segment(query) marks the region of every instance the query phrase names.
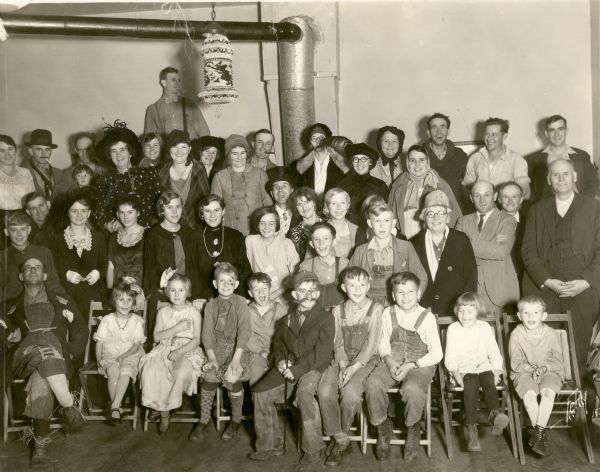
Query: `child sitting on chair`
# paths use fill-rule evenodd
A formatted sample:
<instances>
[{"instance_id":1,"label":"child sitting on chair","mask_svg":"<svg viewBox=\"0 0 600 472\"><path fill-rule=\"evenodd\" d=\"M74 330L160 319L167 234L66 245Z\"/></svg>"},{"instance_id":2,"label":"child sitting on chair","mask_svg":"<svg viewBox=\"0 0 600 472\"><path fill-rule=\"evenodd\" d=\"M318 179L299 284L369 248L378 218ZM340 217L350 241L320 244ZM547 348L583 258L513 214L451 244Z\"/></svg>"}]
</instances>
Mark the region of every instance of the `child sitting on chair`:
<instances>
[{"instance_id":1,"label":"child sitting on chair","mask_svg":"<svg viewBox=\"0 0 600 472\"><path fill-rule=\"evenodd\" d=\"M249 309L246 299L234 293L239 284L237 269L231 263L223 262L218 265L214 272L214 284L219 296L212 299L205 305L202 335L202 343L206 352L207 362L203 368L203 377L200 390L200 420L189 436L189 440L201 440L210 422L213 403L220 382L228 389L231 406L231 421L221 436L222 440L231 440L236 436L241 425L244 394L242 381L247 379L247 369L249 353L244 351L252 333Z\"/></svg>"},{"instance_id":2,"label":"child sitting on chair","mask_svg":"<svg viewBox=\"0 0 600 472\"><path fill-rule=\"evenodd\" d=\"M111 297L115 312L103 317L94 336L96 343L96 356L99 373L105 376L108 380L108 389L111 401L110 411L108 417L110 424L117 425L121 423L121 403L125 394L130 381L135 381L138 373L138 366L140 359L144 353L142 344L147 339L144 335L144 322L142 318L133 312L136 298L138 293L130 284L122 282L113 289Z\"/></svg>"},{"instance_id":3,"label":"child sitting on chair","mask_svg":"<svg viewBox=\"0 0 600 472\"><path fill-rule=\"evenodd\" d=\"M378 430L378 438L376 448L376 458L381 461L388 460L391 437L393 430L391 421L387 417L389 402L387 390L401 383L400 391L404 407L404 422L408 428L404 454L405 462L411 462L417 457L420 440L420 422L427 402L428 390L435 371L435 366L442 358L442 350L436 320L432 313L417 304L421 294L418 276L410 272L400 272L391 278L392 293L395 304L385 309L382 315L382 331L379 346L379 355L384 362L380 363L365 381L365 392L370 421Z\"/></svg>"},{"instance_id":4,"label":"child sitting on chair","mask_svg":"<svg viewBox=\"0 0 600 472\"><path fill-rule=\"evenodd\" d=\"M421 293L426 289L428 279L427 275L414 248L410 242L397 239L391 234L396 224L396 219L390 207L385 203L377 203L368 207L368 226L372 229L374 237L367 243L361 245L356 248L350 260L349 266L360 266L370 274L370 283L369 298L385 306L391 304L388 295L388 282L393 274L405 271L410 271L418 277Z\"/></svg>"},{"instance_id":5,"label":"child sitting on chair","mask_svg":"<svg viewBox=\"0 0 600 472\"><path fill-rule=\"evenodd\" d=\"M336 256L334 248L336 237L336 230L330 223L322 222L317 222L310 229L310 238L309 245L313 248L317 255L313 257L306 258L299 266L299 270L302 270L314 273L318 278L320 286L320 297L318 301L321 306L327 310L331 310L335 306L344 301L344 297L339 287L339 276L344 269L348 266L348 259Z\"/></svg>"},{"instance_id":6,"label":"child sitting on chair","mask_svg":"<svg viewBox=\"0 0 600 472\"><path fill-rule=\"evenodd\" d=\"M249 310L251 321L252 333L245 350L250 353L248 369L249 385L253 385L269 370L269 358L271 350L271 342L277 320L281 318L287 314L287 307L277 301L270 300L271 278L266 273L258 272L251 275L247 282L249 295L254 299L249 305Z\"/></svg>"},{"instance_id":7,"label":"child sitting on chair","mask_svg":"<svg viewBox=\"0 0 600 472\"><path fill-rule=\"evenodd\" d=\"M369 275L363 268L351 267L344 271L342 289L347 294L348 300L334 307L332 313L335 320L334 355L334 363L325 370L318 385L318 397L325 434L329 435L336 441L324 464L330 466L339 466L343 457L351 452L349 433L356 414L362 407L362 398L364 391L364 381L380 361L376 355L381 333L381 314L384 308L379 304L369 299L367 295L369 288Z\"/></svg>"},{"instance_id":8,"label":"child sitting on chair","mask_svg":"<svg viewBox=\"0 0 600 472\"><path fill-rule=\"evenodd\" d=\"M159 433L162 437L167 434L170 424L170 411L181 407L183 393L190 395L196 394L198 379L202 373L202 367L205 361L204 354L199 346L201 333L201 313L187 300L191 294L191 281L187 276L177 273L170 274L165 288L165 293L171 303L158 311L154 331L154 340L159 344L140 360L141 377L142 404L159 412L160 420ZM155 413L152 417L157 418Z\"/></svg>"},{"instance_id":9,"label":"child sitting on chair","mask_svg":"<svg viewBox=\"0 0 600 472\"><path fill-rule=\"evenodd\" d=\"M479 388L482 388L486 404L489 411L489 421L493 425L492 434L499 435L509 422L507 415L501 412L496 387L503 372L503 360L493 331L489 323L477 319L486 312L484 304L476 293L467 292L458 297L454 307L458 320L448 327L446 336L445 365L456 385L463 388L463 396L465 416L467 450L471 452L481 450L478 434L477 423L479 400Z\"/></svg>"},{"instance_id":10,"label":"child sitting on chair","mask_svg":"<svg viewBox=\"0 0 600 472\"><path fill-rule=\"evenodd\" d=\"M558 333L543 322L547 318L546 305L541 297L530 295L521 299L518 303L518 315L522 323L513 330L510 337L509 345L511 377L516 391L523 402L534 429L533 435L529 440L529 444L534 452L541 456L547 456L552 453L548 447L546 427L552 412L555 396L560 391L566 375L563 360L562 346ZM538 404L538 395L540 399Z\"/></svg>"}]
</instances>

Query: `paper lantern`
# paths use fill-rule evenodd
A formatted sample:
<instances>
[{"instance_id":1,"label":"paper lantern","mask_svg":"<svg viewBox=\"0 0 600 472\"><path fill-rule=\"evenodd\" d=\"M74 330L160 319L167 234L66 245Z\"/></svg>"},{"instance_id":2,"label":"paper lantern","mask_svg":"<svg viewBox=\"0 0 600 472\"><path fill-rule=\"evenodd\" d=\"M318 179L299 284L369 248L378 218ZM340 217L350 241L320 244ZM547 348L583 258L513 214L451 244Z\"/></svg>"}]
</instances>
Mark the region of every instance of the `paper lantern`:
<instances>
[{"instance_id":1,"label":"paper lantern","mask_svg":"<svg viewBox=\"0 0 600 472\"><path fill-rule=\"evenodd\" d=\"M200 52L203 58L204 88L197 96L206 102L215 104L232 102L240 95L233 86L232 59L234 52L227 37L222 34L217 33L206 35Z\"/></svg>"}]
</instances>

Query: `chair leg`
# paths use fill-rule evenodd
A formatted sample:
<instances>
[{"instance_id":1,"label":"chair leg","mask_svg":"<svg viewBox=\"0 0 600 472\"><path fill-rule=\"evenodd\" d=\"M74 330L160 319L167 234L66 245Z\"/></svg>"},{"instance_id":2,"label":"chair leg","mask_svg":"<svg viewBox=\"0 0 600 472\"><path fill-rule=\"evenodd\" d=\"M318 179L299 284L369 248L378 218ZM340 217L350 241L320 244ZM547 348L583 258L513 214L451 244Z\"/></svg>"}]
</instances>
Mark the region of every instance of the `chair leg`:
<instances>
[{"instance_id":1,"label":"chair leg","mask_svg":"<svg viewBox=\"0 0 600 472\"><path fill-rule=\"evenodd\" d=\"M589 463L594 465L595 461L592 447L590 438L590 434L587 420L585 404L579 408L579 413L581 425L582 432L584 440L584 443Z\"/></svg>"},{"instance_id":2,"label":"chair leg","mask_svg":"<svg viewBox=\"0 0 600 472\"><path fill-rule=\"evenodd\" d=\"M511 406L512 412L512 422L514 425L514 434L517 444L518 458L521 465L525 465L526 461L524 449L523 444L523 439L522 430L523 426L521 422L520 409L521 402L520 399L514 398L512 394L509 394L508 401ZM511 435L513 432L511 429Z\"/></svg>"},{"instance_id":3,"label":"chair leg","mask_svg":"<svg viewBox=\"0 0 600 472\"><path fill-rule=\"evenodd\" d=\"M517 459L519 459L519 453L517 443L517 434L515 425L513 409L513 405L510 399L507 388L502 393L502 403L506 408L508 413L509 421L509 427L511 439L511 445L513 456Z\"/></svg>"},{"instance_id":4,"label":"chair leg","mask_svg":"<svg viewBox=\"0 0 600 472\"><path fill-rule=\"evenodd\" d=\"M448 405L446 401L446 386L444 376L443 368L440 366L438 370L439 381L440 385L440 402L441 404L445 438L448 459L451 460L453 459L453 448L451 436L452 428L451 419L448 410Z\"/></svg>"},{"instance_id":5,"label":"chair leg","mask_svg":"<svg viewBox=\"0 0 600 472\"><path fill-rule=\"evenodd\" d=\"M3 397L3 443L6 444L8 437L9 412L9 395L8 391L5 391ZM10 386L7 387L10 388Z\"/></svg>"},{"instance_id":6,"label":"chair leg","mask_svg":"<svg viewBox=\"0 0 600 472\"><path fill-rule=\"evenodd\" d=\"M428 393L426 411L426 427L427 455L429 457L431 457L432 448L431 445L431 384L428 389Z\"/></svg>"},{"instance_id":7,"label":"chair leg","mask_svg":"<svg viewBox=\"0 0 600 472\"><path fill-rule=\"evenodd\" d=\"M146 432L147 432L149 419L148 420L149 414L149 410L148 408L144 408L143 411L143 431Z\"/></svg>"}]
</instances>

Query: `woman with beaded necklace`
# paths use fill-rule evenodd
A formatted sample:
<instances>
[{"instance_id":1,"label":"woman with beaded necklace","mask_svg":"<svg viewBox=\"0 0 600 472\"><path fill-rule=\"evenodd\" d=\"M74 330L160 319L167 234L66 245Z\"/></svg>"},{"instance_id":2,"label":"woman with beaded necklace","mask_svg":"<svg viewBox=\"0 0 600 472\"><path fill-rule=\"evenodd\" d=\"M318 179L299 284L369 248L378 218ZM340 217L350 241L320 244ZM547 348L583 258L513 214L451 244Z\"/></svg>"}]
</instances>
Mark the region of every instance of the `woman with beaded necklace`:
<instances>
[{"instance_id":1,"label":"woman with beaded necklace","mask_svg":"<svg viewBox=\"0 0 600 472\"><path fill-rule=\"evenodd\" d=\"M203 224L194 229L187 241L186 248L186 262L187 274L192 282L192 299L197 308L201 307L204 301L214 297L215 293L212 282L214 269L220 262L228 262L234 265L238 271L240 283L236 291L239 295L246 296L246 278L252 273L246 254L244 239L242 233L223 224L224 216L226 212L225 203L219 195L210 194L199 200L198 211Z\"/></svg>"},{"instance_id":2,"label":"woman with beaded necklace","mask_svg":"<svg viewBox=\"0 0 600 472\"><path fill-rule=\"evenodd\" d=\"M62 199L53 204L51 218L63 229L57 231L51 244L51 248L61 282L66 291L76 302L81 313L89 313L90 301L95 300L100 301L106 298L106 286L102 277L106 274L108 262L107 257L106 239L102 233L93 229L90 223L90 219L93 213L93 199L88 189L74 191L64 196L64 205ZM64 226L64 216L68 217L68 225Z\"/></svg>"}]
</instances>

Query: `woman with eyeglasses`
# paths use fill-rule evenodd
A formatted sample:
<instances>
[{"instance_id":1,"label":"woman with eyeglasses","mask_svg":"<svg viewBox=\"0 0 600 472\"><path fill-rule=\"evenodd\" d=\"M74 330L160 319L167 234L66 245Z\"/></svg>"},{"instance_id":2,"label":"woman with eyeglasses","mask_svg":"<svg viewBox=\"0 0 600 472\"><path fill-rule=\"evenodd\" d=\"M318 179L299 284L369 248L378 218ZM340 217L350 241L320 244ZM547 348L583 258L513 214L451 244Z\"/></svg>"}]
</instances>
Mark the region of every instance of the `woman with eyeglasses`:
<instances>
[{"instance_id":1,"label":"woman with eyeglasses","mask_svg":"<svg viewBox=\"0 0 600 472\"><path fill-rule=\"evenodd\" d=\"M196 209L201 198L210 193L210 188L207 175L200 163L192 159L191 154L192 147L187 132L180 130L173 130L169 135L166 141L166 149L171 160L170 164L162 167L158 172L162 185L165 190L177 193L181 198L183 205L181 223L193 229L201 222Z\"/></svg>"},{"instance_id":2,"label":"woman with eyeglasses","mask_svg":"<svg viewBox=\"0 0 600 472\"><path fill-rule=\"evenodd\" d=\"M420 215L421 220L425 222L425 227L411 241L428 276L428 284L420 302L421 306L428 308L435 314L439 316L452 315L454 303L457 297L466 292L477 292L477 267L473 249L469 238L462 232L449 227L452 210L449 199L447 194L441 190L434 190L426 195L424 205Z\"/></svg>"},{"instance_id":3,"label":"woman with eyeglasses","mask_svg":"<svg viewBox=\"0 0 600 472\"><path fill-rule=\"evenodd\" d=\"M350 144L346 147L346 151L351 169L337 185L350 194L350 209L347 216L348 220L357 226L361 226L365 224L365 220L361 213L361 206L366 198L372 195L378 195L387 201L388 193L388 189L385 182L371 175L370 171L376 163L378 157L376 152L364 143Z\"/></svg>"},{"instance_id":4,"label":"woman with eyeglasses","mask_svg":"<svg viewBox=\"0 0 600 472\"><path fill-rule=\"evenodd\" d=\"M286 279L295 272L300 259L292 241L279 233L279 215L276 210L271 207L265 207L255 211L251 217L251 222L253 233L247 236L245 240L247 255L253 273L260 272L266 273L271 279L271 288L270 297L272 301L278 299L283 295Z\"/></svg>"}]
</instances>

